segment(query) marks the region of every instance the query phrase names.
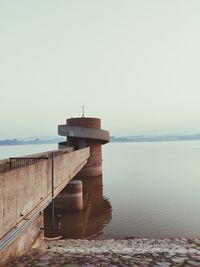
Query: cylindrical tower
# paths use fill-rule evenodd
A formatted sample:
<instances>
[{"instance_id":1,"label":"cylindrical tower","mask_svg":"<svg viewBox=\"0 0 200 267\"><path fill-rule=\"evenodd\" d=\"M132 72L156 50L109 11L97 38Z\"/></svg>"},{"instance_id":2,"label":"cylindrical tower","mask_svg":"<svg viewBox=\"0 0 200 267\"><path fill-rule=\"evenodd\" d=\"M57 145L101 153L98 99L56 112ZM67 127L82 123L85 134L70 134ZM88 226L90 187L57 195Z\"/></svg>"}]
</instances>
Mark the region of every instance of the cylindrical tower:
<instances>
[{"instance_id":1,"label":"cylindrical tower","mask_svg":"<svg viewBox=\"0 0 200 267\"><path fill-rule=\"evenodd\" d=\"M67 119L66 125L58 125L58 134L67 137L67 143L65 142L62 143L62 148L64 144L71 147L74 147L75 150L84 148L90 146L90 157L86 166L82 170L80 174L82 176L96 176L102 174L102 144L109 142L109 132L101 129L101 120L98 118L94 118L82 117L80 118L75 118Z\"/></svg>"}]
</instances>

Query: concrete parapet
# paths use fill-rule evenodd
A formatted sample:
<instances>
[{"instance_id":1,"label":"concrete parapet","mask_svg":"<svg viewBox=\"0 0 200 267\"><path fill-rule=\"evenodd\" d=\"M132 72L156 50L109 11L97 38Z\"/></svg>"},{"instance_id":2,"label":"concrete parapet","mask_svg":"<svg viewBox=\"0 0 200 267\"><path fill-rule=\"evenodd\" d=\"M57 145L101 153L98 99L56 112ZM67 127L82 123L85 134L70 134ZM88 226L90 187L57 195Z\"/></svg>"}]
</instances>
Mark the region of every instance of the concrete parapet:
<instances>
[{"instance_id":1,"label":"concrete parapet","mask_svg":"<svg viewBox=\"0 0 200 267\"><path fill-rule=\"evenodd\" d=\"M74 151L74 148L72 147L68 147L68 145L66 141L64 142L59 142L58 144L58 148L59 150L63 149L67 149L68 152L70 152Z\"/></svg>"},{"instance_id":2,"label":"concrete parapet","mask_svg":"<svg viewBox=\"0 0 200 267\"><path fill-rule=\"evenodd\" d=\"M36 217L40 211L44 209L51 201L52 197L52 182L54 176L54 197L56 197L86 164L90 154L89 148L86 148L71 152L64 150L53 151L54 157L51 158L52 152L46 152L42 154L46 156L42 160L29 165L18 166L11 170L8 168L2 168L0 172L0 254L3 258L2 263L9 259L5 251L8 251L8 255L13 255L12 259L20 254L13 252L13 254L10 252L16 250L16 248L22 248L26 245L29 249L33 240L37 240L37 234L39 235L41 226L43 226L43 222L41 220L37 221ZM38 222L32 227L35 227L32 235L32 229L29 234L23 234L34 225L34 221ZM5 160L0 162L2 166L7 166L9 160ZM35 159L39 155L41 159L42 153L30 155ZM14 233L19 231L20 235L16 235L13 239L9 240ZM23 248L20 253L27 252ZM52 159L54 163L52 165Z\"/></svg>"}]
</instances>

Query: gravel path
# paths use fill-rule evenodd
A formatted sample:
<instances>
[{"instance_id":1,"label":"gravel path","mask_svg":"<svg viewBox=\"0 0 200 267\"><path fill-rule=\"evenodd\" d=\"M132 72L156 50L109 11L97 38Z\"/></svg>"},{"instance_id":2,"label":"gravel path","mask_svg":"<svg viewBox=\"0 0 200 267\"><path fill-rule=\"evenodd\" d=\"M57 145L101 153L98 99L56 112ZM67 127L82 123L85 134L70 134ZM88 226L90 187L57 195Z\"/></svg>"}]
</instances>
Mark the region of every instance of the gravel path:
<instances>
[{"instance_id":1,"label":"gravel path","mask_svg":"<svg viewBox=\"0 0 200 267\"><path fill-rule=\"evenodd\" d=\"M115 240L111 239L105 240L70 240L46 241L44 246L38 249L33 250L28 254L27 254L10 265L10 267L42 267L46 266L55 267L59 266L66 267L75 267L80 266L84 267L101 266L160 266L164 267L173 266L200 266L200 240L196 239L158 239L160 240L152 239L144 239L134 238L132 239L121 239Z\"/></svg>"}]
</instances>

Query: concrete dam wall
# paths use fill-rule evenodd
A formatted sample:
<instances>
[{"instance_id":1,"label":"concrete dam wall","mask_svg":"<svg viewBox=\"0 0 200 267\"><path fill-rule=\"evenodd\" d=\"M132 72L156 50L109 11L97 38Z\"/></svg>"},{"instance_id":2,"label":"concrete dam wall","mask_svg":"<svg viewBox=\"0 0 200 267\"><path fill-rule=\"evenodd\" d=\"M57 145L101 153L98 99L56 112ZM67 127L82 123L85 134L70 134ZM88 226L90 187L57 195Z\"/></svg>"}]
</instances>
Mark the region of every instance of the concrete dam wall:
<instances>
[{"instance_id":1,"label":"concrete dam wall","mask_svg":"<svg viewBox=\"0 0 200 267\"><path fill-rule=\"evenodd\" d=\"M54 157L53 161L54 163L52 167L52 151L49 152L31 155L31 159L35 158L34 163L30 161L30 157L18 158L12 161L8 159L0 161L0 246L2 246L5 241L5 239L19 228L23 226L38 210L42 210L42 207L46 207L51 201L52 195L52 168L54 169L54 196L56 197L75 175L82 169L90 155L90 149L88 147L75 151L69 152L69 149L58 150L53 152ZM6 252L8 245L0 251L0 267L3 263L1 260L6 261L6 255L8 253L11 258L11 253ZM18 255L20 255L20 244L17 245L18 251ZM29 162L28 166L25 162ZM33 238L30 232L29 235Z\"/></svg>"},{"instance_id":2,"label":"concrete dam wall","mask_svg":"<svg viewBox=\"0 0 200 267\"><path fill-rule=\"evenodd\" d=\"M74 181L70 182L73 178L98 176L102 175L102 150L101 146L109 142L109 132L101 129L101 120L98 118L89 118L84 116L80 118L73 118L67 119L66 124L58 126L58 134L66 137L66 141L59 144L59 150L52 151L21 157L6 159L0 161L0 267L4 265L25 253L34 246L39 246L43 239L44 234L43 211L51 202L52 210L52 223L51 230L55 227L54 206L54 199L57 197L55 204L65 209L83 210L83 192L82 181Z\"/></svg>"}]
</instances>

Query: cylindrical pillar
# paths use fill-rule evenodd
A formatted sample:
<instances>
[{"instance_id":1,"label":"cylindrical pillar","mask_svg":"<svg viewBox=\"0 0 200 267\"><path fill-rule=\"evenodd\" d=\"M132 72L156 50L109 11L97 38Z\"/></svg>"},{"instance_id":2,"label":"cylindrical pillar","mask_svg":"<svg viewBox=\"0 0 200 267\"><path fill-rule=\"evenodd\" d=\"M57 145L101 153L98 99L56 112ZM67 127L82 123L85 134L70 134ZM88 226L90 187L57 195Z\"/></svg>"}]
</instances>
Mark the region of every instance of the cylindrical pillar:
<instances>
[{"instance_id":1,"label":"cylindrical pillar","mask_svg":"<svg viewBox=\"0 0 200 267\"><path fill-rule=\"evenodd\" d=\"M69 210L78 211L83 209L83 190L82 181L78 180L72 180L66 187L56 198L56 208L61 209Z\"/></svg>"},{"instance_id":2,"label":"cylindrical pillar","mask_svg":"<svg viewBox=\"0 0 200 267\"><path fill-rule=\"evenodd\" d=\"M102 144L109 142L109 132L101 129L101 120L98 118L93 118L83 117L81 118L71 118L66 120L66 125L59 125L58 130L59 134L67 137L67 145L72 147L76 150L81 149L86 147L90 147L90 157L87 164L81 171L78 175L79 177L88 176L98 176L102 174Z\"/></svg>"},{"instance_id":3,"label":"cylindrical pillar","mask_svg":"<svg viewBox=\"0 0 200 267\"><path fill-rule=\"evenodd\" d=\"M91 172L91 176L96 175L101 175L102 171L102 146L101 141L97 140L94 140L88 136L88 138L80 138L82 137L76 138L68 136L67 141L68 139L69 145L75 147L75 149L79 149L90 146L90 157L87 165L84 169L84 175L82 171L83 175L87 176L87 173ZM67 119L67 125L73 127L80 127L85 129L90 128L100 130L101 128L101 120L98 118L88 118L82 117L84 118L75 118Z\"/></svg>"}]
</instances>

